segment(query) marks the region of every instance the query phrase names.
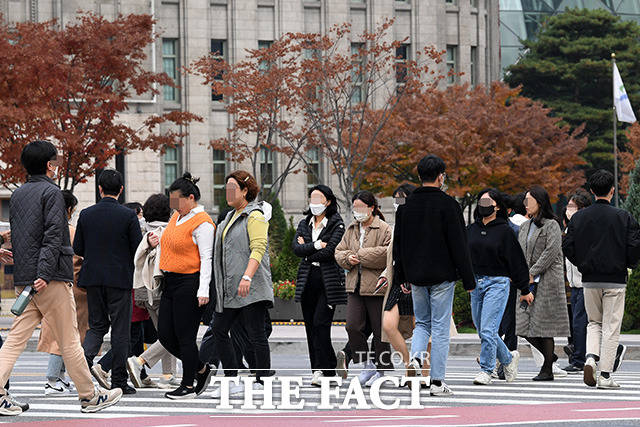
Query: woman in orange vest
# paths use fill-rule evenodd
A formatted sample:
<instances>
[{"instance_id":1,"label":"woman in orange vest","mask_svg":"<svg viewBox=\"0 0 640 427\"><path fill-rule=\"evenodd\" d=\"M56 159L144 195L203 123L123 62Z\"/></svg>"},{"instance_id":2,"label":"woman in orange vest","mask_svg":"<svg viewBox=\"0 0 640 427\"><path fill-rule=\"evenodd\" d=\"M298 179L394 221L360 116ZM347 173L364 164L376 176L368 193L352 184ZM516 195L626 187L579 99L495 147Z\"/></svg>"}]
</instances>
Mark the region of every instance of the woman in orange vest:
<instances>
[{"instance_id":1,"label":"woman in orange vest","mask_svg":"<svg viewBox=\"0 0 640 427\"><path fill-rule=\"evenodd\" d=\"M215 230L215 226L211 218L197 202L200 198L200 191L196 184L199 180L188 173L187 172L169 187L170 205L175 211L160 239L160 269L164 275L164 288L160 303L158 330L160 342L171 354L182 360L183 374L181 385L175 390L165 394L166 398L175 399L193 398L197 395L194 385L197 370L201 367L198 355L197 334L203 310L209 301L209 289L212 273L212 253ZM157 237L149 236L149 244L157 244Z\"/></svg>"}]
</instances>

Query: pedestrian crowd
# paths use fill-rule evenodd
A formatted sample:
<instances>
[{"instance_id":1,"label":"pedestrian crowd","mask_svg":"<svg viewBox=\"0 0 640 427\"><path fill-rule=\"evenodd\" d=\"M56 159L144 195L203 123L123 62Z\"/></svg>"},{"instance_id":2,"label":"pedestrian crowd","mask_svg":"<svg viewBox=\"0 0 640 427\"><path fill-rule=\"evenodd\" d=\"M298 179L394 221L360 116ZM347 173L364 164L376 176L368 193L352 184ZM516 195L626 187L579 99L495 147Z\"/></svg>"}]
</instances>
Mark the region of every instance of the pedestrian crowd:
<instances>
[{"instance_id":1,"label":"pedestrian crowd","mask_svg":"<svg viewBox=\"0 0 640 427\"><path fill-rule=\"evenodd\" d=\"M555 216L548 193L539 185L512 197L492 187L478 193L472 222L466 226L460 204L446 193L446 164L436 155L426 155L416 166L421 185L403 184L393 192L395 217L389 225L373 193L359 190L351 200L349 224L342 218L336 196L328 186L318 185L308 190L309 205L290 245L300 259L295 294L304 318L313 386L321 386L324 377L346 376L356 366L360 384L366 388L394 370L393 354L401 356L404 377L423 376L423 385L433 397L454 394L445 381L450 339L456 332L452 312L456 282L470 294L472 319L482 344L474 384L486 386L499 379L512 383L518 376L518 336L528 341L540 370L532 381L551 381L558 376L582 372L585 385L602 389L620 388L612 376L624 358L625 347L619 344L628 271L640 261L640 226L628 212L611 206L615 177L603 169L591 174L587 187L572 194L560 218ZM227 209L214 221L200 203L198 179L187 173L173 182L166 194L154 194L144 203L119 204L125 181L118 171L106 169L97 177L101 201L81 211L74 226L70 225L79 200L56 185L61 158L52 142L37 140L25 146L20 158L29 178L10 198L10 231L1 234L0 262L13 262L16 292L31 299L14 321L0 352L0 415L18 415L29 408L10 394L9 376L37 325L42 325L37 351L50 353L44 389L46 395L69 394L75 387L83 412L96 412L117 403L124 394L136 394L136 388L165 388L167 399L192 399L204 392L217 371L234 378L246 368L254 375L253 390L263 389L263 379L276 373L271 368L269 311L274 301L268 238L271 204L259 200L260 189L253 175L240 169L225 177ZM330 331L337 306L346 304L347 345L335 353ZM569 337L569 365L561 369L555 352L556 337ZM146 372L161 361L162 374L156 382ZM106 333L110 332L111 349L99 357ZM209 326L199 346L197 333L201 323ZM242 394L244 385L231 385L231 396ZM214 388L211 397L220 398L221 388ZM177 358L181 361L182 373L177 372Z\"/></svg>"}]
</instances>

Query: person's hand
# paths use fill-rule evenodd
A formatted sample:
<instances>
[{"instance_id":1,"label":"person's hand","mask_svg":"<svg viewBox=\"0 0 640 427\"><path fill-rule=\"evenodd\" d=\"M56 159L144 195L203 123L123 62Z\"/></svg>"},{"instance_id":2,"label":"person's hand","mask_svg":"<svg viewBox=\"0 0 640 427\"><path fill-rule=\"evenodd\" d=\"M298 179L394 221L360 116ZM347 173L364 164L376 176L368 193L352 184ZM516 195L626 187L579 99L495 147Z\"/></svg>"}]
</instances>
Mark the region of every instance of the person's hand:
<instances>
[{"instance_id":1,"label":"person's hand","mask_svg":"<svg viewBox=\"0 0 640 427\"><path fill-rule=\"evenodd\" d=\"M238 291L238 295L243 298L249 295L250 287L251 283L249 281L242 279L239 285Z\"/></svg>"},{"instance_id":2,"label":"person's hand","mask_svg":"<svg viewBox=\"0 0 640 427\"><path fill-rule=\"evenodd\" d=\"M386 277L380 277L377 283L376 288L376 289L380 290L385 289L388 285L388 281Z\"/></svg>"},{"instance_id":3,"label":"person's hand","mask_svg":"<svg viewBox=\"0 0 640 427\"><path fill-rule=\"evenodd\" d=\"M11 239L11 232L10 230L6 230L6 231L0 233L5 243L9 243Z\"/></svg>"},{"instance_id":4,"label":"person's hand","mask_svg":"<svg viewBox=\"0 0 640 427\"><path fill-rule=\"evenodd\" d=\"M534 283L534 276L530 274L529 279L530 277L529 283L532 284Z\"/></svg>"},{"instance_id":5,"label":"person's hand","mask_svg":"<svg viewBox=\"0 0 640 427\"><path fill-rule=\"evenodd\" d=\"M13 260L12 251L5 249L0 249L0 263L7 264L12 264Z\"/></svg>"},{"instance_id":6,"label":"person's hand","mask_svg":"<svg viewBox=\"0 0 640 427\"><path fill-rule=\"evenodd\" d=\"M411 292L411 286L408 284L401 284L401 289L404 294L410 294Z\"/></svg>"},{"instance_id":7,"label":"person's hand","mask_svg":"<svg viewBox=\"0 0 640 427\"><path fill-rule=\"evenodd\" d=\"M154 248L158 246L160 242L159 239L159 237L154 233L149 233L147 237L148 242L151 247Z\"/></svg>"},{"instance_id":8,"label":"person's hand","mask_svg":"<svg viewBox=\"0 0 640 427\"><path fill-rule=\"evenodd\" d=\"M47 287L48 283L42 279L40 278L36 280L35 279L33 287L38 292L39 292Z\"/></svg>"},{"instance_id":9,"label":"person's hand","mask_svg":"<svg viewBox=\"0 0 640 427\"><path fill-rule=\"evenodd\" d=\"M358 258L355 254L351 254L353 255L349 255L348 260L349 264L353 265L354 266L359 264L360 262Z\"/></svg>"},{"instance_id":10,"label":"person's hand","mask_svg":"<svg viewBox=\"0 0 640 427\"><path fill-rule=\"evenodd\" d=\"M533 293L529 292L528 294L520 296L520 302L525 301L529 304L527 305L531 305L534 300L534 296Z\"/></svg>"},{"instance_id":11,"label":"person's hand","mask_svg":"<svg viewBox=\"0 0 640 427\"><path fill-rule=\"evenodd\" d=\"M327 243L325 242L321 242L320 244L323 249L327 247Z\"/></svg>"},{"instance_id":12,"label":"person's hand","mask_svg":"<svg viewBox=\"0 0 640 427\"><path fill-rule=\"evenodd\" d=\"M209 302L209 298L207 297L198 297L198 306L201 307L208 304Z\"/></svg>"},{"instance_id":13,"label":"person's hand","mask_svg":"<svg viewBox=\"0 0 640 427\"><path fill-rule=\"evenodd\" d=\"M303 237L302 236L298 236L297 240L298 244L304 244L305 242Z\"/></svg>"}]
</instances>

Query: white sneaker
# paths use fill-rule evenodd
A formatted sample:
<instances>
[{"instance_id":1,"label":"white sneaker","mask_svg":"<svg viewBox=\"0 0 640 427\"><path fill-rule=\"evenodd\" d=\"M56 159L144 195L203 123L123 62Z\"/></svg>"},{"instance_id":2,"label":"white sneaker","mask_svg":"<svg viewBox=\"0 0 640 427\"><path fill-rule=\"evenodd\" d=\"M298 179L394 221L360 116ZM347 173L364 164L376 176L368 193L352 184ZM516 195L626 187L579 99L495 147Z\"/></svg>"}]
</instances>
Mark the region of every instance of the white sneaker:
<instances>
[{"instance_id":1,"label":"white sneaker","mask_svg":"<svg viewBox=\"0 0 640 427\"><path fill-rule=\"evenodd\" d=\"M599 375L597 381L597 388L600 389L619 389L620 385L614 381L611 375L609 378L605 378L601 375Z\"/></svg>"},{"instance_id":2,"label":"white sneaker","mask_svg":"<svg viewBox=\"0 0 640 427\"><path fill-rule=\"evenodd\" d=\"M365 366L358 376L360 384L365 385L369 379L375 375L377 371L376 370L375 366L369 362L368 361L365 365Z\"/></svg>"},{"instance_id":3,"label":"white sneaker","mask_svg":"<svg viewBox=\"0 0 640 427\"><path fill-rule=\"evenodd\" d=\"M553 363L552 368L553 373L554 377L567 377L568 375L567 371L561 369L558 363Z\"/></svg>"},{"instance_id":4,"label":"white sneaker","mask_svg":"<svg viewBox=\"0 0 640 427\"><path fill-rule=\"evenodd\" d=\"M138 356L133 356L128 358L126 362L126 367L130 378L135 388L142 388L143 384L141 376L141 373L143 366L139 361Z\"/></svg>"},{"instance_id":5,"label":"white sneaker","mask_svg":"<svg viewBox=\"0 0 640 427\"><path fill-rule=\"evenodd\" d=\"M70 380L66 378L66 376L63 378L59 378L58 380L62 385L66 389L71 393L74 392L74 387Z\"/></svg>"},{"instance_id":6,"label":"white sneaker","mask_svg":"<svg viewBox=\"0 0 640 427\"><path fill-rule=\"evenodd\" d=\"M451 396L454 394L453 393L446 383L442 381L440 386L436 386L435 384L431 384L430 389L430 395L433 396L437 396L446 397Z\"/></svg>"},{"instance_id":7,"label":"white sneaker","mask_svg":"<svg viewBox=\"0 0 640 427\"><path fill-rule=\"evenodd\" d=\"M60 380L58 380L52 385L51 383L47 382L44 387L45 391L45 393L44 391L45 396L56 395L66 395L70 393L68 389L64 386Z\"/></svg>"},{"instance_id":8,"label":"white sneaker","mask_svg":"<svg viewBox=\"0 0 640 427\"><path fill-rule=\"evenodd\" d=\"M586 385L593 387L597 386L596 375L596 363L594 357L587 357L583 370L583 380Z\"/></svg>"},{"instance_id":9,"label":"white sneaker","mask_svg":"<svg viewBox=\"0 0 640 427\"><path fill-rule=\"evenodd\" d=\"M503 365L503 368L505 376L505 380L508 382L512 382L516 380L518 373L518 368L520 356L519 352L517 350L511 352L512 358L512 362L507 365Z\"/></svg>"},{"instance_id":10,"label":"white sneaker","mask_svg":"<svg viewBox=\"0 0 640 427\"><path fill-rule=\"evenodd\" d=\"M157 384L158 384L158 388L165 389L174 388L180 386L181 383L179 379L172 375L168 378L163 375L164 376L161 376Z\"/></svg>"},{"instance_id":11,"label":"white sneaker","mask_svg":"<svg viewBox=\"0 0 640 427\"><path fill-rule=\"evenodd\" d=\"M229 386L229 396L232 397L242 396L244 391L244 387L243 383L241 384L230 383ZM221 396L221 387L218 387L212 391L211 397L215 399L219 399ZM258 383L253 383L256 384L260 384Z\"/></svg>"},{"instance_id":12,"label":"white sneaker","mask_svg":"<svg viewBox=\"0 0 640 427\"><path fill-rule=\"evenodd\" d=\"M28 405L26 405L26 409L11 398L11 397L8 393L4 395L0 395L0 416L14 416L18 415L22 413L28 409Z\"/></svg>"},{"instance_id":13,"label":"white sneaker","mask_svg":"<svg viewBox=\"0 0 640 427\"><path fill-rule=\"evenodd\" d=\"M490 374L485 371L480 371L476 376L474 379L473 383L477 385L489 385L492 381L492 377Z\"/></svg>"},{"instance_id":14,"label":"white sneaker","mask_svg":"<svg viewBox=\"0 0 640 427\"><path fill-rule=\"evenodd\" d=\"M500 366L500 362L496 360L496 364L494 369L491 374L491 378L494 379L499 379L499 376L498 371Z\"/></svg>"},{"instance_id":15,"label":"white sneaker","mask_svg":"<svg viewBox=\"0 0 640 427\"><path fill-rule=\"evenodd\" d=\"M374 382L378 379L383 377L384 376L381 372L377 372L365 383L365 387L371 387Z\"/></svg>"},{"instance_id":16,"label":"white sneaker","mask_svg":"<svg viewBox=\"0 0 640 427\"><path fill-rule=\"evenodd\" d=\"M263 384L256 381L252 384L252 389L255 390L264 390L264 386Z\"/></svg>"},{"instance_id":17,"label":"white sneaker","mask_svg":"<svg viewBox=\"0 0 640 427\"><path fill-rule=\"evenodd\" d=\"M151 377L147 377L143 379L142 380L142 387L140 388L159 388L159 386L156 382L151 379Z\"/></svg>"},{"instance_id":18,"label":"white sneaker","mask_svg":"<svg viewBox=\"0 0 640 427\"><path fill-rule=\"evenodd\" d=\"M111 406L115 405L122 397L122 389L118 388L107 390L99 388L96 388L93 398L89 399L81 399L81 412L86 413L94 413Z\"/></svg>"},{"instance_id":19,"label":"white sneaker","mask_svg":"<svg viewBox=\"0 0 640 427\"><path fill-rule=\"evenodd\" d=\"M311 385L313 386L320 387L321 385L320 378L324 377L324 375L322 371L315 371L314 373L313 371L313 376L311 380Z\"/></svg>"}]
</instances>

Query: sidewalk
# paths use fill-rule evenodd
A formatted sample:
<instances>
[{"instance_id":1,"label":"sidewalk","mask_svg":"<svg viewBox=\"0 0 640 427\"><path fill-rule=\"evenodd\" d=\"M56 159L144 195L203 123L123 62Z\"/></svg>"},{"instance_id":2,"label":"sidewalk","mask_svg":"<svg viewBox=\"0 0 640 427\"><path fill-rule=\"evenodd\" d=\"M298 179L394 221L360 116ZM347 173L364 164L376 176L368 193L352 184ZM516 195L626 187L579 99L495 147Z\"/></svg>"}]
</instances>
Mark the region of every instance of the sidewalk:
<instances>
[{"instance_id":1,"label":"sidewalk","mask_svg":"<svg viewBox=\"0 0 640 427\"><path fill-rule=\"evenodd\" d=\"M305 330L303 324L283 324L277 321L274 325L269 341L272 352L278 354L308 354ZM457 356L474 356L480 354L480 341L477 334L460 334L451 339L450 355ZM625 358L631 360L640 360L640 335L622 334L619 341L628 347ZM341 350L347 342L347 335L344 325L337 325L332 327L332 334L334 349ZM5 338L12 323L13 316L9 314L0 314L0 334ZM567 342L567 338L557 338L556 342L556 353L562 360L566 357L562 348ZM40 330L36 329L26 348L27 351L36 351ZM526 345L524 340L520 339L519 351L523 357L531 357L530 347ZM206 330L206 326L200 326L198 337L200 341ZM108 333L105 339L105 346L109 347L110 337Z\"/></svg>"}]
</instances>

